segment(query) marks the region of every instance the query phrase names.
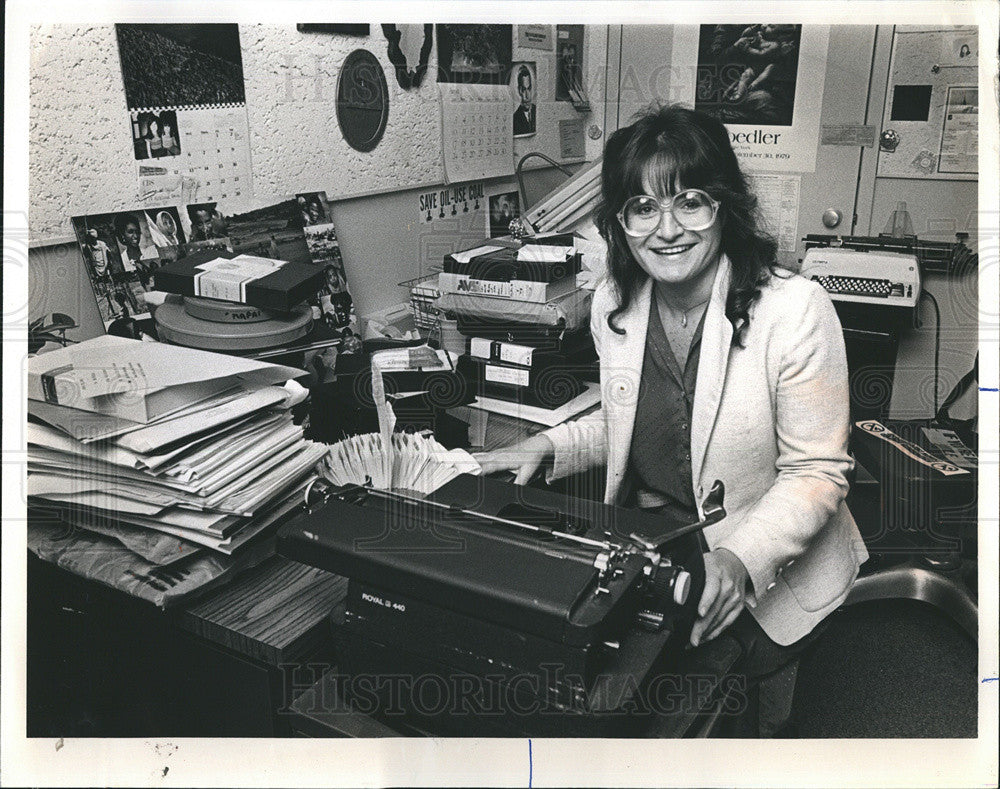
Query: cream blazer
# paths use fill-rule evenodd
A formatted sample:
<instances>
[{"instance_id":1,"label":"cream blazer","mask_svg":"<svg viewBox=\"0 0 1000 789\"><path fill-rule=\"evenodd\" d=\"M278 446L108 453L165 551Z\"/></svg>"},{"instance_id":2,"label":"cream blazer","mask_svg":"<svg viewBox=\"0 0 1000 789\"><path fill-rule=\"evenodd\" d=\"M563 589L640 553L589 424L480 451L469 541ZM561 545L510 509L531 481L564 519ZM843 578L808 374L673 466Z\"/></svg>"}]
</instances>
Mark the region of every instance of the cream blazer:
<instances>
[{"instance_id":1,"label":"cream blazer","mask_svg":"<svg viewBox=\"0 0 1000 789\"><path fill-rule=\"evenodd\" d=\"M710 548L727 548L743 561L753 585L746 603L765 632L778 644L789 645L804 636L845 599L867 553L854 520L844 502L853 461L847 451L849 428L848 372L841 326L829 297L820 286L797 275L782 273L771 277L753 308L742 348L732 346L733 327L724 314L731 264L723 257L705 315L691 425L692 486L698 507L716 479L724 482L726 518L703 531ZM607 463L606 503L616 503L625 476L639 392L652 285L648 279L627 311L617 319L625 334L612 333L605 318L618 302L610 280L604 280L595 291L591 314L591 332L600 357L601 410L546 431L556 450L551 480Z\"/></svg>"}]
</instances>

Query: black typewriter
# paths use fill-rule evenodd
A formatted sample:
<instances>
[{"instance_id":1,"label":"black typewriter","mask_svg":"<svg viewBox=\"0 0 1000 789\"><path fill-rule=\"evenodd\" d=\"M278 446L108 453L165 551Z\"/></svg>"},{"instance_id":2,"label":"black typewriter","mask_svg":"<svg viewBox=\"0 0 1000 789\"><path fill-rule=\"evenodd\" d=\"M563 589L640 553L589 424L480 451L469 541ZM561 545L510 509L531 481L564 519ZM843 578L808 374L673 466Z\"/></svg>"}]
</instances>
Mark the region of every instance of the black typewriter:
<instances>
[{"instance_id":1,"label":"black typewriter","mask_svg":"<svg viewBox=\"0 0 1000 789\"><path fill-rule=\"evenodd\" d=\"M426 499L359 486L330 489L278 533L281 554L349 578L348 595L333 617L342 695L360 711L389 719L393 714L424 731L471 736L610 736L640 731L650 713L643 703L645 687L687 640L704 583L700 529L724 517L722 484L718 482L703 504L704 521L679 525L654 514L625 509L490 478L461 475Z\"/></svg>"}]
</instances>

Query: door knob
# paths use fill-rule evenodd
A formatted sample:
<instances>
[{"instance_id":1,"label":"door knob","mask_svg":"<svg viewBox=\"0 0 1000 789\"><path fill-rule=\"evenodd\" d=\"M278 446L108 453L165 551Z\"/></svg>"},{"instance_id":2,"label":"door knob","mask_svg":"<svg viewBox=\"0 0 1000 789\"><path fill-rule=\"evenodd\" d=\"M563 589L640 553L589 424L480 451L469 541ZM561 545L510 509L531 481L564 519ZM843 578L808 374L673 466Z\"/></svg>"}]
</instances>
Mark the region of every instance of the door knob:
<instances>
[{"instance_id":1,"label":"door knob","mask_svg":"<svg viewBox=\"0 0 1000 789\"><path fill-rule=\"evenodd\" d=\"M824 226L831 229L838 227L844 217L841 212L833 208L829 208L822 214L822 221Z\"/></svg>"}]
</instances>

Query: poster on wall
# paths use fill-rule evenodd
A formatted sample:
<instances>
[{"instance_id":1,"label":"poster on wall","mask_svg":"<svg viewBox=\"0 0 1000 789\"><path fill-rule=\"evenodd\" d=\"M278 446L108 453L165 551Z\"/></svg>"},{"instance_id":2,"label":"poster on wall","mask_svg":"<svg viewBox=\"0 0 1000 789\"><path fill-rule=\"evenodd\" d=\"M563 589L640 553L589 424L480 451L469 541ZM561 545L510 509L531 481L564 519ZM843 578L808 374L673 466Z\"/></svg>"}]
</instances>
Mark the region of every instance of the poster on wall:
<instances>
[{"instance_id":1,"label":"poster on wall","mask_svg":"<svg viewBox=\"0 0 1000 789\"><path fill-rule=\"evenodd\" d=\"M477 212L481 210L481 202L484 197L484 186L482 182L474 182L455 185L436 190L422 192L417 197L416 201L420 223L427 223Z\"/></svg>"},{"instance_id":2,"label":"poster on wall","mask_svg":"<svg viewBox=\"0 0 1000 789\"><path fill-rule=\"evenodd\" d=\"M676 74L689 76L678 86L677 100L717 117L727 126L734 149L742 164L752 170L814 172L825 76L829 33L829 27L785 24L719 24L675 27L672 56Z\"/></svg>"},{"instance_id":3,"label":"poster on wall","mask_svg":"<svg viewBox=\"0 0 1000 789\"><path fill-rule=\"evenodd\" d=\"M116 29L140 199L146 202L172 202L180 204L219 201L235 209L252 196L249 138L242 61L238 29L236 24L117 24Z\"/></svg>"},{"instance_id":4,"label":"poster on wall","mask_svg":"<svg viewBox=\"0 0 1000 789\"><path fill-rule=\"evenodd\" d=\"M517 29L518 41L518 47L525 48L537 49L551 52L554 48L552 31L552 27L548 25L528 24L530 25L518 25Z\"/></svg>"}]
</instances>

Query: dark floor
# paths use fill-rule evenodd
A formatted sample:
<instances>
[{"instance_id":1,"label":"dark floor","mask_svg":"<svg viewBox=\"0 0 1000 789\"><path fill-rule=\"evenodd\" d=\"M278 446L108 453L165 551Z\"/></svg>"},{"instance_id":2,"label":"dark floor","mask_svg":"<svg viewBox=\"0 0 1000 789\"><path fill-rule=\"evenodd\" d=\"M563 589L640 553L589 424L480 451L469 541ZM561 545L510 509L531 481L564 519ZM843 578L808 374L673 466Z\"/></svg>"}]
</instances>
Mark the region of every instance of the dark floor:
<instances>
[{"instance_id":1,"label":"dark floor","mask_svg":"<svg viewBox=\"0 0 1000 789\"><path fill-rule=\"evenodd\" d=\"M825 633L801 661L796 688L794 724L799 737L932 738L977 737L978 645L933 606L912 600L891 600L858 604L832 614Z\"/></svg>"}]
</instances>

